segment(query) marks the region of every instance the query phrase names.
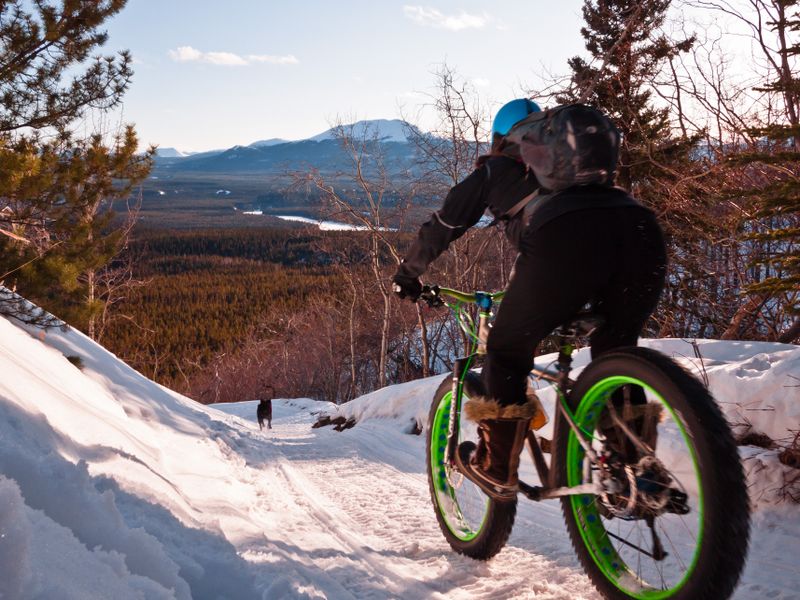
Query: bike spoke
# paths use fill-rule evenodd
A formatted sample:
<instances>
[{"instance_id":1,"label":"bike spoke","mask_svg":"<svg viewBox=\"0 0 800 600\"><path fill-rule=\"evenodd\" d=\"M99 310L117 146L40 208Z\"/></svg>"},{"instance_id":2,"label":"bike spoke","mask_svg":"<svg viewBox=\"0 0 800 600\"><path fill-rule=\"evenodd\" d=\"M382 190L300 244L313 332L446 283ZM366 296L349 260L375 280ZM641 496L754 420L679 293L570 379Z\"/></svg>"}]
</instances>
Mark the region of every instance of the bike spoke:
<instances>
[{"instance_id":1,"label":"bike spoke","mask_svg":"<svg viewBox=\"0 0 800 600\"><path fill-rule=\"evenodd\" d=\"M622 544L637 551L641 554L645 555L655 560L654 555L649 551L631 542L624 538L619 535L619 522L617 529L618 534L614 534L610 532L607 532L608 536L617 540ZM617 553L620 554L621 546L617 548Z\"/></svg>"},{"instance_id":2,"label":"bike spoke","mask_svg":"<svg viewBox=\"0 0 800 600\"><path fill-rule=\"evenodd\" d=\"M687 567L681 557L681 553L679 552L677 547L673 541L667 529L662 525L661 526L662 532L668 541L673 552L672 556L679 562L682 569L686 570Z\"/></svg>"},{"instance_id":3,"label":"bike spoke","mask_svg":"<svg viewBox=\"0 0 800 600\"><path fill-rule=\"evenodd\" d=\"M640 551L637 555L637 577L642 580L642 576L641 561L642 553ZM644 541L643 540L642 530L640 526L636 528L638 535L640 545L643 545Z\"/></svg>"}]
</instances>

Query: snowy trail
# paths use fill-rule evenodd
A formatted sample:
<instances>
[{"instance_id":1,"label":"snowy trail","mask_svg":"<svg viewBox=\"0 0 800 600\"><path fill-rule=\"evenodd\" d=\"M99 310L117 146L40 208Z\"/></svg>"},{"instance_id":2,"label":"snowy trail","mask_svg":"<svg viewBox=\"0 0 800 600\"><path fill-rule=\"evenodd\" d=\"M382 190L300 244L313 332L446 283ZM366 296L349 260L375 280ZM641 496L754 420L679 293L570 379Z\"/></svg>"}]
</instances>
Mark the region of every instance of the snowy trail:
<instances>
[{"instance_id":1,"label":"snowy trail","mask_svg":"<svg viewBox=\"0 0 800 600\"><path fill-rule=\"evenodd\" d=\"M0 318L0 597L15 600L50 598L73 600L368 599L480 599L593 600L598 598L571 549L558 502L520 502L514 530L505 549L487 564L453 553L440 533L429 498L424 462L425 438L405 433L426 420L430 400L442 377L387 387L340 407L305 399L274 401L274 430L261 432L255 422L256 401L207 408L153 383L76 331L31 332ZM775 439L800 426L800 389L792 386L800 365L800 348L778 345L710 341L704 345L712 384L737 420L746 419ZM800 508L774 502L775 494L790 471L781 468L774 453L748 446L743 453L757 503L749 561L734 599L800 600ZM320 410L358 417L357 427L341 432L311 426ZM657 341L664 351L684 352L685 341ZM65 357L79 355L85 366L79 370ZM524 479L533 480L531 464L525 463Z\"/></svg>"},{"instance_id":2,"label":"snowy trail","mask_svg":"<svg viewBox=\"0 0 800 600\"><path fill-rule=\"evenodd\" d=\"M264 460L265 478L274 471L294 506L306 515L302 530L281 531L292 538L286 560L297 560L296 553L330 557L305 569L304 578L314 581L323 598L512 598L546 600L593 599L600 598L581 569L569 542L558 502L520 502L515 527L507 547L490 563L480 563L453 553L440 534L429 499L424 466L424 436L411 436L380 420L371 420L340 433L328 428L311 430L312 418L305 412L295 412L278 401L273 431L260 433L253 422L252 447L244 452L249 461ZM734 598L741 600L755 598L800 599L792 582L798 582L797 555L776 552L776 547L796 547L800 526L796 519L787 523L783 514L766 512L757 515L746 572ZM218 407L246 420L254 418L255 403ZM331 572L327 566L346 559L350 567ZM322 538L328 544L325 550L319 548Z\"/></svg>"},{"instance_id":3,"label":"snowy trail","mask_svg":"<svg viewBox=\"0 0 800 600\"><path fill-rule=\"evenodd\" d=\"M492 563L482 563L454 554L441 536L428 497L427 481L423 469L424 439L371 423L363 425L357 436L328 429L310 430L311 420L307 414L289 413L283 419L277 408L273 430L262 433L254 429L251 448L243 452L249 463L263 461L264 476L283 491L290 504L305 515L302 525L288 525L280 530L285 542L282 549L273 542L271 552L283 553L286 560L296 560L296 553L335 557L353 563L346 569L329 570L323 561L324 579L310 567L300 574L314 582L325 597L384 598L529 598L550 599L597 598L595 593L565 543L560 514L556 504L534 510L523 506L509 547ZM243 414L253 406L220 407ZM272 507L265 503L266 512L257 518L268 520ZM531 550L544 540L544 555ZM314 443L302 443L313 437Z\"/></svg>"}]
</instances>

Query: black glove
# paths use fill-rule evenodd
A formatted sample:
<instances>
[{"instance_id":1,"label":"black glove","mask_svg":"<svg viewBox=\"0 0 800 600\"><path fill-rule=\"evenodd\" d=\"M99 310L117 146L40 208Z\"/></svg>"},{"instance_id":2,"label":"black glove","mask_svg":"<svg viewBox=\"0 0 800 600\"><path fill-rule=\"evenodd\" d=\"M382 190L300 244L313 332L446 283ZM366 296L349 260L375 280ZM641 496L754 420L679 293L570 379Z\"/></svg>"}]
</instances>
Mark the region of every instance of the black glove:
<instances>
[{"instance_id":1,"label":"black glove","mask_svg":"<svg viewBox=\"0 0 800 600\"><path fill-rule=\"evenodd\" d=\"M422 291L422 285L418 277L413 277L397 272L393 278L393 291L402 299L408 298L410 301L415 302L417 301Z\"/></svg>"}]
</instances>

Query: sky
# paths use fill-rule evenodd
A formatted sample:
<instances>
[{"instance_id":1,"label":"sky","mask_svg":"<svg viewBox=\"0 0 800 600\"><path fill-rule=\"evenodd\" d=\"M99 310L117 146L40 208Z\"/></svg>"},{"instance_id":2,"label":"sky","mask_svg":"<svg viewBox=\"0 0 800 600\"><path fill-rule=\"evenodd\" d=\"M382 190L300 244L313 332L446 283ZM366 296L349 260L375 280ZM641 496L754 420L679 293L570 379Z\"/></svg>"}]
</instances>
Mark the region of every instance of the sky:
<instances>
[{"instance_id":1,"label":"sky","mask_svg":"<svg viewBox=\"0 0 800 600\"><path fill-rule=\"evenodd\" d=\"M205 407L147 379L75 329L34 330L0 316L0 597L82 600L324 599L383 598L489 600L515 598L562 600L600 598L576 561L557 502L520 502L509 543L493 560L480 564L451 551L439 529L429 495L425 461L426 435L408 435L411 422L426 423L431 398L444 375L384 388L340 406L304 399L274 399L272 429L260 431L255 421L255 401ZM784 444L791 442L800 413L800 389L792 378L800 369L800 346L755 342L697 340L704 364L697 360L690 340L643 340L643 344L669 354L695 374L706 373L711 390L731 423L747 424ZM754 511L748 562L733 600L797 600L798 544L800 537L800 505L781 500L780 488L798 472L780 463L777 449L741 446ZM319 412L356 418L357 426L340 433L329 427L311 428ZM538 392L549 415L554 415L555 391L545 383ZM659 428L659 447L680 447L665 426ZM530 459L522 458L522 476L535 483ZM662 537L669 552L682 533L680 529ZM576 369L588 363L587 347L575 353ZM66 357L81 357L80 370ZM550 438L552 425L539 432ZM541 356L542 365L556 357Z\"/></svg>"},{"instance_id":2,"label":"sky","mask_svg":"<svg viewBox=\"0 0 800 600\"><path fill-rule=\"evenodd\" d=\"M124 10L106 24L109 37L104 53L127 49L133 54L135 75L124 102L124 110L112 119L135 123L142 142L187 151L210 150L272 138L305 139L326 130L337 117L347 121L415 115L434 90L434 71L445 62L464 80L471 82L492 109L540 84L548 72L565 74L567 58L585 53L580 33L582 0L551 2L524 0L496 0L490 3L471 0L437 0L422 4L385 0L306 0L294 3L268 0L130 0Z\"/></svg>"}]
</instances>

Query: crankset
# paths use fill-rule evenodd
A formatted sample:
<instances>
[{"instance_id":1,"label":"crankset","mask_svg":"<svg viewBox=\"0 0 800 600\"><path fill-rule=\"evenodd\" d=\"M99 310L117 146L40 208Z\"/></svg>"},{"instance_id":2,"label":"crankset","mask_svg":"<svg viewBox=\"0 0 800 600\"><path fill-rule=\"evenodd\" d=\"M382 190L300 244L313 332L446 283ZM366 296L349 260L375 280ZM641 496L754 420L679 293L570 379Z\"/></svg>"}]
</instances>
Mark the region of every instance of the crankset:
<instances>
[{"instance_id":1,"label":"crankset","mask_svg":"<svg viewBox=\"0 0 800 600\"><path fill-rule=\"evenodd\" d=\"M690 512L687 494L676 487L673 478L658 458L651 456L644 456L634 465L627 465L618 463L607 469L601 470L601 477L606 479L603 483L604 492L599 495L601 512L606 518L639 519L649 520L665 513L684 515Z\"/></svg>"}]
</instances>

